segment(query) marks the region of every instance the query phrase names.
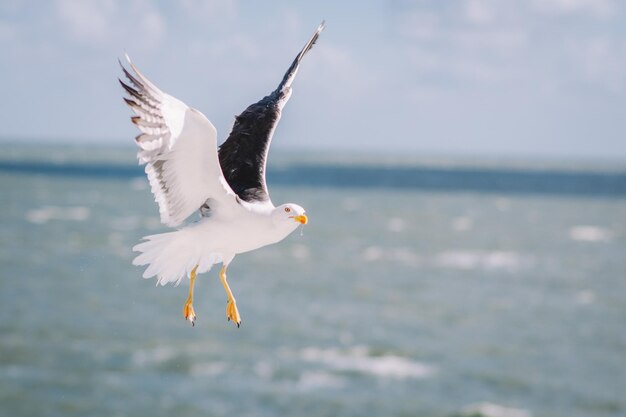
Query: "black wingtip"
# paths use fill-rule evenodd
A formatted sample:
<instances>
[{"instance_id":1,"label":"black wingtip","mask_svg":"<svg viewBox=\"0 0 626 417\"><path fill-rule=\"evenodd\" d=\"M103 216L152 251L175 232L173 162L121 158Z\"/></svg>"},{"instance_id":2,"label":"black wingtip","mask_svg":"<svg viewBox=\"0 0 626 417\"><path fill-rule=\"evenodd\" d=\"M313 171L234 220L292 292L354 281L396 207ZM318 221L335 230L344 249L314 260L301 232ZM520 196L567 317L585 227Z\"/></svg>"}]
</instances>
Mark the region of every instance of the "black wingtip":
<instances>
[{"instance_id":1,"label":"black wingtip","mask_svg":"<svg viewBox=\"0 0 626 417\"><path fill-rule=\"evenodd\" d=\"M323 20L322 21L318 27L318 32L320 32L324 30L326 26L326 22L325 19Z\"/></svg>"},{"instance_id":2,"label":"black wingtip","mask_svg":"<svg viewBox=\"0 0 626 417\"><path fill-rule=\"evenodd\" d=\"M322 20L322 21L314 33L301 52L298 57L298 60L301 60L304 55L315 45L319 36L326 26L326 24L325 20Z\"/></svg>"},{"instance_id":3,"label":"black wingtip","mask_svg":"<svg viewBox=\"0 0 626 417\"><path fill-rule=\"evenodd\" d=\"M140 99L141 99L141 97L138 91L129 85L125 83L125 82L118 78L118 80L121 85L127 93L133 97Z\"/></svg>"},{"instance_id":4,"label":"black wingtip","mask_svg":"<svg viewBox=\"0 0 626 417\"><path fill-rule=\"evenodd\" d=\"M324 19L317 28L316 30L296 57L285 74L283 78L276 91L281 92L286 88L284 87L289 87L294 77L298 67L301 61L306 54L316 43L321 33L324 29L326 24Z\"/></svg>"},{"instance_id":5,"label":"black wingtip","mask_svg":"<svg viewBox=\"0 0 626 417\"><path fill-rule=\"evenodd\" d=\"M131 87L125 83L122 79L118 78L118 81L124 90L126 90L130 95L129 89L132 89L132 87Z\"/></svg>"}]
</instances>

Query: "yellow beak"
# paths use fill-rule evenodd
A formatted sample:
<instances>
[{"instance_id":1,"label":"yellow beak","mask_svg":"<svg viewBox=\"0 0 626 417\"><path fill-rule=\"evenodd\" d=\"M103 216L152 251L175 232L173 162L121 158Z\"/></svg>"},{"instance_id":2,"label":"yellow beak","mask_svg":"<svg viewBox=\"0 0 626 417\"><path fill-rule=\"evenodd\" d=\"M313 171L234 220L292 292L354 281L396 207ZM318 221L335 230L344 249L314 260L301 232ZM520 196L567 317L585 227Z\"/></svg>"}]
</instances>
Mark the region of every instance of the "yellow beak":
<instances>
[{"instance_id":1,"label":"yellow beak","mask_svg":"<svg viewBox=\"0 0 626 417\"><path fill-rule=\"evenodd\" d=\"M290 217L292 218L296 221L304 225L308 223L308 219L306 215L302 214L304 215L294 216Z\"/></svg>"}]
</instances>

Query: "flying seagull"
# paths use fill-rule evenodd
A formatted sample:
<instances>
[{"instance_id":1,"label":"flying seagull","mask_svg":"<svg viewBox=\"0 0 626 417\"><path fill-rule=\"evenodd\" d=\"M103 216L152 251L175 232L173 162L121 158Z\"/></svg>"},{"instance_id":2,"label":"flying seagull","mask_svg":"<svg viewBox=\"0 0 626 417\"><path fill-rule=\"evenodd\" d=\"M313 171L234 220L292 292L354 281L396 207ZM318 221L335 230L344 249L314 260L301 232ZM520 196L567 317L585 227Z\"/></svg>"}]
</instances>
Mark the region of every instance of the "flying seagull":
<instances>
[{"instance_id":1,"label":"flying seagull","mask_svg":"<svg viewBox=\"0 0 626 417\"><path fill-rule=\"evenodd\" d=\"M298 227L309 222L302 206L291 203L274 206L270 198L265 177L268 152L274 131L292 91L291 86L303 58L315 43L324 27L323 21L292 63L275 91L250 106L237 116L229 136L218 150L216 128L202 113L162 91L142 74L126 55L132 73L120 62L127 82L119 80L129 97L123 99L136 115L130 118L142 133L136 137L139 164L143 164L155 199L158 204L161 222L170 227L181 227L177 231L147 236L132 249L140 253L133 261L134 265L147 265L143 278L157 277L157 284L178 283L188 275L190 280L189 293L183 309L185 319L194 324L196 317L193 306L193 290L197 274L209 271L214 264L222 264L219 276L227 295L226 318L239 326L241 322L235 299L227 281L226 270L235 255L253 250L281 241ZM181 226L189 216L197 212L200 220Z\"/></svg>"}]
</instances>

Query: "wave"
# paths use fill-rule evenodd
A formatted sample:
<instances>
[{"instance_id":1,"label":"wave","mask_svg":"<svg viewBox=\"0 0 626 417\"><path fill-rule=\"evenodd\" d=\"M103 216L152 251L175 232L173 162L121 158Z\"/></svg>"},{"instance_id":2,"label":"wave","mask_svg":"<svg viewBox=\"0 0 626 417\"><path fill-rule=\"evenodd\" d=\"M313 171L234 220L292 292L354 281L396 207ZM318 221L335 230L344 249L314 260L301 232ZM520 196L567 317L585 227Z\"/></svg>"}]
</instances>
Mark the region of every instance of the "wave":
<instances>
[{"instance_id":1,"label":"wave","mask_svg":"<svg viewBox=\"0 0 626 417\"><path fill-rule=\"evenodd\" d=\"M405 231L407 227L407 223L405 219L403 218L397 217L393 217L388 220L387 226L387 230L391 232L398 233Z\"/></svg>"},{"instance_id":2,"label":"wave","mask_svg":"<svg viewBox=\"0 0 626 417\"><path fill-rule=\"evenodd\" d=\"M314 389L335 389L345 387L347 383L346 379L328 372L322 371L306 371L301 374L296 386L300 390L306 391Z\"/></svg>"},{"instance_id":3,"label":"wave","mask_svg":"<svg viewBox=\"0 0 626 417\"><path fill-rule=\"evenodd\" d=\"M390 248L378 246L369 246L363 250L361 256L364 261L369 262L390 262L402 264L412 267L418 267L421 263L420 258L410 248L404 247L394 247Z\"/></svg>"},{"instance_id":4,"label":"wave","mask_svg":"<svg viewBox=\"0 0 626 417\"><path fill-rule=\"evenodd\" d=\"M532 266L534 262L532 257L512 251L492 251L470 250L451 250L439 253L435 258L435 264L440 267L445 268L468 270L474 270L478 269L487 270L503 270L513 272Z\"/></svg>"},{"instance_id":5,"label":"wave","mask_svg":"<svg viewBox=\"0 0 626 417\"><path fill-rule=\"evenodd\" d=\"M371 355L366 347L356 347L346 350L341 350L333 348L325 349L311 347L304 349L301 353L301 358L309 362L317 362L327 365L330 369L338 371L349 371L372 375L382 378L405 379L409 378L418 379L426 378L432 376L436 371L435 367L403 357L389 354L378 356Z\"/></svg>"},{"instance_id":6,"label":"wave","mask_svg":"<svg viewBox=\"0 0 626 417\"><path fill-rule=\"evenodd\" d=\"M191 366L190 373L195 376L203 376L214 377L222 374L226 372L228 368L228 364L226 362L216 361L214 362L205 362L195 363Z\"/></svg>"},{"instance_id":7,"label":"wave","mask_svg":"<svg viewBox=\"0 0 626 417\"><path fill-rule=\"evenodd\" d=\"M531 413L527 410L502 406L497 404L486 402L483 403L471 404L462 408L460 414L461 416L474 417L531 417Z\"/></svg>"},{"instance_id":8,"label":"wave","mask_svg":"<svg viewBox=\"0 0 626 417\"><path fill-rule=\"evenodd\" d=\"M569 238L575 241L586 242L598 242L607 241L612 240L613 234L610 230L595 226L581 225L570 228L569 233Z\"/></svg>"},{"instance_id":9,"label":"wave","mask_svg":"<svg viewBox=\"0 0 626 417\"><path fill-rule=\"evenodd\" d=\"M456 231L459 232L465 232L471 230L473 227L474 223L472 218L465 216L460 216L462 217L457 217L452 220L451 224L451 228Z\"/></svg>"},{"instance_id":10,"label":"wave","mask_svg":"<svg viewBox=\"0 0 626 417\"><path fill-rule=\"evenodd\" d=\"M361 254L361 258L366 262L376 263L381 262L399 264L415 268L425 266L430 266L449 269L470 270L501 271L515 272L534 266L534 257L512 251L463 250L448 250L437 253L432 259L423 259L410 248L406 247L386 247L374 245L364 249Z\"/></svg>"},{"instance_id":11,"label":"wave","mask_svg":"<svg viewBox=\"0 0 626 417\"><path fill-rule=\"evenodd\" d=\"M131 358L132 364L137 367L147 367L164 363L173 359L179 356L180 352L169 346L162 346L149 349L138 349L133 352Z\"/></svg>"},{"instance_id":12,"label":"wave","mask_svg":"<svg viewBox=\"0 0 626 417\"><path fill-rule=\"evenodd\" d=\"M44 224L51 220L78 221L84 221L88 219L90 215L90 211L89 208L81 206L71 207L45 206L38 209L33 209L26 212L25 216L27 221L37 224Z\"/></svg>"},{"instance_id":13,"label":"wave","mask_svg":"<svg viewBox=\"0 0 626 417\"><path fill-rule=\"evenodd\" d=\"M587 290L582 290L577 293L576 297L576 301L578 304L585 305L591 304L595 302L596 298L596 296L594 292L590 290L586 289Z\"/></svg>"}]
</instances>

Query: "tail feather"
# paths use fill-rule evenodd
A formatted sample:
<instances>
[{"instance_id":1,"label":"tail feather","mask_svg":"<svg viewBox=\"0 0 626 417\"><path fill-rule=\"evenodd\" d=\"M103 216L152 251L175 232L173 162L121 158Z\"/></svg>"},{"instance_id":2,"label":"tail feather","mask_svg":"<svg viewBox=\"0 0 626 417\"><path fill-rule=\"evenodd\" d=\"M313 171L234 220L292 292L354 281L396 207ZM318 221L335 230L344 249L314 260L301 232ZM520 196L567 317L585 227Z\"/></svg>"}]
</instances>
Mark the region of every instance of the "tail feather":
<instances>
[{"instance_id":1,"label":"tail feather","mask_svg":"<svg viewBox=\"0 0 626 417\"><path fill-rule=\"evenodd\" d=\"M198 241L193 234L193 229L185 229L177 231L143 237L144 241L134 246L133 251L141 253L133 260L133 264L139 266L148 265L143 274L143 278L157 277L157 284L163 285L172 282L178 285L184 277L188 276L195 266L198 265L197 273L207 272L215 263L222 262L222 255L218 253L204 253L197 243Z\"/></svg>"},{"instance_id":2,"label":"tail feather","mask_svg":"<svg viewBox=\"0 0 626 417\"><path fill-rule=\"evenodd\" d=\"M325 27L325 21L322 21L318 27L315 32L309 40L304 47L296 57L287 71L277 89L277 91L284 93L290 87L297 72L300 63L304 56L313 46L316 42L320 34Z\"/></svg>"}]
</instances>

